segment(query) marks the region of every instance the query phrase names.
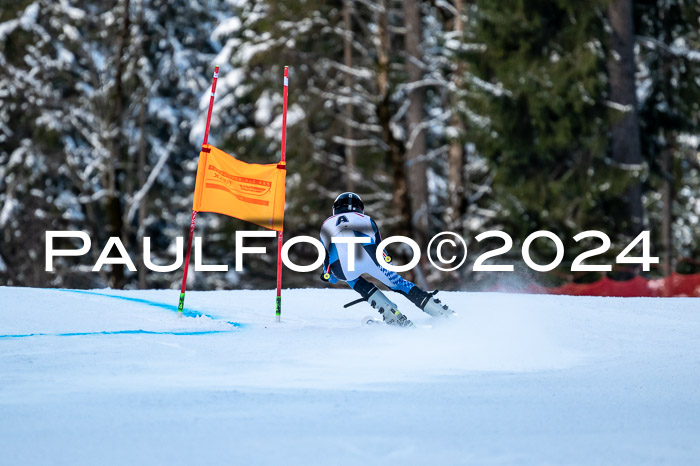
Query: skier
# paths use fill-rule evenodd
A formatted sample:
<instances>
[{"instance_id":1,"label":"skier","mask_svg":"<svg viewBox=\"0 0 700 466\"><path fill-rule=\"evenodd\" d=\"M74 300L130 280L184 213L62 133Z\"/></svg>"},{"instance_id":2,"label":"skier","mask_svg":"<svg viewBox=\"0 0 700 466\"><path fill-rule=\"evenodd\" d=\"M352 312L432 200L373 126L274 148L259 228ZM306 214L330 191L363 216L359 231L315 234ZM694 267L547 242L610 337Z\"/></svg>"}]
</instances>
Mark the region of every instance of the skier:
<instances>
[{"instance_id":1,"label":"skier","mask_svg":"<svg viewBox=\"0 0 700 466\"><path fill-rule=\"evenodd\" d=\"M411 282L404 279L398 274L383 267L376 259L376 250L381 238L377 225L370 217L364 214L364 204L356 193L346 192L339 195L333 203L333 215L322 223L320 238L326 250L322 280L331 283L344 281L363 297L345 306L347 307L365 300L381 314L384 322L391 325L410 326L414 324L398 311L396 304L391 301L374 285L361 276L368 274L393 290L401 293L420 309L432 316L449 316L455 313L433 296L438 292L428 293ZM369 243L359 244L333 243L332 237L353 237L369 238ZM348 248L354 247L354 270L350 272ZM391 257L382 250L384 260L391 264Z\"/></svg>"}]
</instances>

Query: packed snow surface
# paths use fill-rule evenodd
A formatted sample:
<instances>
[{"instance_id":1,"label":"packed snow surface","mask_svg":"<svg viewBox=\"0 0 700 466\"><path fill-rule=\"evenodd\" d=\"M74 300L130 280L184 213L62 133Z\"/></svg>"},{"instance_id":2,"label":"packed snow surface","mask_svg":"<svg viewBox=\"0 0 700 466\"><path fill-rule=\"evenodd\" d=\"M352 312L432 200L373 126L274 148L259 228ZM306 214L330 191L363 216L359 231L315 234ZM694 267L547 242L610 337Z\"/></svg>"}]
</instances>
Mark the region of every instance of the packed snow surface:
<instances>
[{"instance_id":1,"label":"packed snow surface","mask_svg":"<svg viewBox=\"0 0 700 466\"><path fill-rule=\"evenodd\" d=\"M0 465L102 465L285 464L311 465L574 464L700 464L700 312L697 299L597 298L487 293L440 293L460 316L443 321L427 317L400 295L388 294L418 327L410 329L360 325L363 317L374 313L365 302L344 310L343 304L357 297L349 290L284 290L282 323L274 323L274 291L187 292L185 318L176 317L177 291L56 290L0 287Z\"/></svg>"}]
</instances>

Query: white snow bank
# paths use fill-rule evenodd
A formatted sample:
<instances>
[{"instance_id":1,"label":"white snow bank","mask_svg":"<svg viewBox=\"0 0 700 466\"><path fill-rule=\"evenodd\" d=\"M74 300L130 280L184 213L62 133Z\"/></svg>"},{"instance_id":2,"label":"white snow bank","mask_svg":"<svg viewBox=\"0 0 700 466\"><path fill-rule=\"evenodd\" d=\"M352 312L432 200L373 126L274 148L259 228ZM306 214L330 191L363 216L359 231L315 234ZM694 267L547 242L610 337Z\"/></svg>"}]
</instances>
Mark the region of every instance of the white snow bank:
<instances>
[{"instance_id":1,"label":"white snow bank","mask_svg":"<svg viewBox=\"0 0 700 466\"><path fill-rule=\"evenodd\" d=\"M345 309L341 306L357 296L350 290L284 290L282 324L274 323L274 291L187 292L186 307L192 317L177 318L178 291L70 291L0 287L0 449L7 464L298 464L302 465L409 464L698 464L700 457L700 316L697 299L599 298L501 294L445 293L438 295L460 313L458 318L442 321L431 319L395 293L390 295L418 328L361 327L361 318L374 312L364 303Z\"/></svg>"}]
</instances>

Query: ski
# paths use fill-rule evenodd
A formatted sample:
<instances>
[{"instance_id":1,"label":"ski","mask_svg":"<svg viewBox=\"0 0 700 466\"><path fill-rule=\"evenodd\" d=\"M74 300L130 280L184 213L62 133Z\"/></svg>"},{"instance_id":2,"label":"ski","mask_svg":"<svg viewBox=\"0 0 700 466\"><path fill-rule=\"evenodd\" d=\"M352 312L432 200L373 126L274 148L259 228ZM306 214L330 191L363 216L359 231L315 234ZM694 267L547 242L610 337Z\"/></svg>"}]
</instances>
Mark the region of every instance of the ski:
<instances>
[{"instance_id":1,"label":"ski","mask_svg":"<svg viewBox=\"0 0 700 466\"><path fill-rule=\"evenodd\" d=\"M389 325L386 322L379 318L371 316L366 316L361 320L362 326L382 326ZM404 328L432 328L432 325L426 324L417 324L413 323L409 326L405 326ZM401 326L395 325L391 325L393 327L399 327Z\"/></svg>"},{"instance_id":2,"label":"ski","mask_svg":"<svg viewBox=\"0 0 700 466\"><path fill-rule=\"evenodd\" d=\"M375 317L371 316L365 316L361 321L363 325L373 325L371 326L378 325L384 325L385 323L384 321Z\"/></svg>"}]
</instances>

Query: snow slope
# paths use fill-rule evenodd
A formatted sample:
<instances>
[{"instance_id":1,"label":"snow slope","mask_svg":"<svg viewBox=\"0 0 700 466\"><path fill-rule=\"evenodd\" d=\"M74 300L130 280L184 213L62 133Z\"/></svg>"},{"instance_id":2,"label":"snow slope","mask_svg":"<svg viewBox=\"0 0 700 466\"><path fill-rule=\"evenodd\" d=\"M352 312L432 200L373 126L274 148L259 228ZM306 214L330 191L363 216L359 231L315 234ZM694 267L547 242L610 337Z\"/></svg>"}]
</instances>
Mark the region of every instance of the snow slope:
<instances>
[{"instance_id":1,"label":"snow slope","mask_svg":"<svg viewBox=\"0 0 700 466\"><path fill-rule=\"evenodd\" d=\"M391 295L412 321L432 326L409 329L360 326L360 319L373 313L365 303L345 310L342 305L356 297L351 290L284 290L282 324L275 324L273 291L187 292L188 318L176 318L177 291L54 290L0 287L0 464L102 464L298 464L303 465L448 464L700 464L700 313L695 299L599 298L484 293L444 293L442 298L461 314L454 320L436 321L416 310L402 296Z\"/></svg>"}]
</instances>

